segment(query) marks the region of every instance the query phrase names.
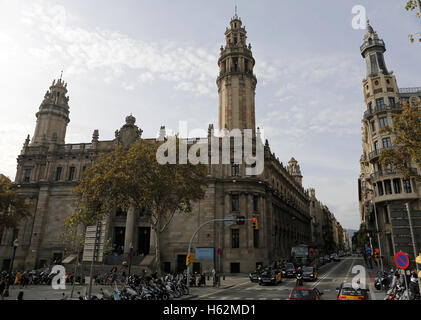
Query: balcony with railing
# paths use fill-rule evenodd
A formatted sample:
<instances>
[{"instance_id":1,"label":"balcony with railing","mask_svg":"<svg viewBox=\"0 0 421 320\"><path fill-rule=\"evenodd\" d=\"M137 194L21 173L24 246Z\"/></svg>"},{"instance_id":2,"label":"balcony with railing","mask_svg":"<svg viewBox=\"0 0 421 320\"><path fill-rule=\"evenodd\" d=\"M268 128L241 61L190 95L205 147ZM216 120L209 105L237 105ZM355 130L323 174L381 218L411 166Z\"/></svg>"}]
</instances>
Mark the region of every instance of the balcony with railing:
<instances>
[{"instance_id":1,"label":"balcony with railing","mask_svg":"<svg viewBox=\"0 0 421 320\"><path fill-rule=\"evenodd\" d=\"M386 147L377 149L370 153L369 154L368 156L369 160L370 161L374 159L379 157L380 155L382 150L391 149L396 149L395 145L390 147Z\"/></svg>"},{"instance_id":2,"label":"balcony with railing","mask_svg":"<svg viewBox=\"0 0 421 320\"><path fill-rule=\"evenodd\" d=\"M368 110L364 113L364 117L365 119L369 117L378 113L390 111L401 110L402 108L401 104L400 103L396 103L392 105L387 105L375 106L372 110Z\"/></svg>"},{"instance_id":3,"label":"balcony with railing","mask_svg":"<svg viewBox=\"0 0 421 320\"><path fill-rule=\"evenodd\" d=\"M373 180L377 180L381 178L393 176L399 176L403 175L399 172L395 170L388 170L386 171L379 171L372 174L371 175L371 179ZM417 175L418 173L418 169L416 168L411 168L410 170L413 175Z\"/></svg>"},{"instance_id":4,"label":"balcony with railing","mask_svg":"<svg viewBox=\"0 0 421 320\"><path fill-rule=\"evenodd\" d=\"M421 87L415 87L411 88L399 88L399 93L402 94L415 94L420 93L421 95Z\"/></svg>"},{"instance_id":5,"label":"balcony with railing","mask_svg":"<svg viewBox=\"0 0 421 320\"><path fill-rule=\"evenodd\" d=\"M372 39L372 40L365 42L364 43L360 48L361 52L362 52L366 49L373 46L383 46L384 48L385 44L384 41L379 39Z\"/></svg>"}]
</instances>

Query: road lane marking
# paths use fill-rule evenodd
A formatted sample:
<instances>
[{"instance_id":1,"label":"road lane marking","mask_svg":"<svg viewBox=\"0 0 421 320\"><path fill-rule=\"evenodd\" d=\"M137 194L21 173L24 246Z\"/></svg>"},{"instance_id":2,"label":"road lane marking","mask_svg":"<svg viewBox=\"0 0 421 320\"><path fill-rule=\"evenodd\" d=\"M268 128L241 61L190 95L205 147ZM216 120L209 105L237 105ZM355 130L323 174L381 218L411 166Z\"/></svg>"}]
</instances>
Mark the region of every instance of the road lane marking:
<instances>
[{"instance_id":1,"label":"road lane marking","mask_svg":"<svg viewBox=\"0 0 421 320\"><path fill-rule=\"evenodd\" d=\"M312 287L314 288L318 285L331 274L337 269L346 261L345 259L343 260L332 269L325 273L323 277L316 282Z\"/></svg>"}]
</instances>

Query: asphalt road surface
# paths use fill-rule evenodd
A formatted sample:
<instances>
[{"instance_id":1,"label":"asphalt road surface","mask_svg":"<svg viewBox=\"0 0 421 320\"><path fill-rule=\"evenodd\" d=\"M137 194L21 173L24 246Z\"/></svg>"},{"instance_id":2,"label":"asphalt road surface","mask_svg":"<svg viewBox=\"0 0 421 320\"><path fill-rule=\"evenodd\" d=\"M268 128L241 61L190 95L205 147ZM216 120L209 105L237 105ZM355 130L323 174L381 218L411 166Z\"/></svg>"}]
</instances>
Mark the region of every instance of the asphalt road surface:
<instances>
[{"instance_id":1,"label":"asphalt road surface","mask_svg":"<svg viewBox=\"0 0 421 320\"><path fill-rule=\"evenodd\" d=\"M232 288L201 296L196 300L284 300L288 299L289 294L296 284L296 278L284 278L281 284L273 286L260 286L259 284L250 282L238 285ZM359 257L342 257L339 262L331 262L324 265L319 268L319 272L318 279L313 282L305 282L304 286L316 287L319 291L323 293L322 300L336 300L337 296L336 288L340 286L342 282L352 282L354 277L359 278L360 272L352 273L354 267L359 266L364 267L364 260ZM368 276L363 273L361 277L361 283L365 282L368 288L369 281Z\"/></svg>"}]
</instances>

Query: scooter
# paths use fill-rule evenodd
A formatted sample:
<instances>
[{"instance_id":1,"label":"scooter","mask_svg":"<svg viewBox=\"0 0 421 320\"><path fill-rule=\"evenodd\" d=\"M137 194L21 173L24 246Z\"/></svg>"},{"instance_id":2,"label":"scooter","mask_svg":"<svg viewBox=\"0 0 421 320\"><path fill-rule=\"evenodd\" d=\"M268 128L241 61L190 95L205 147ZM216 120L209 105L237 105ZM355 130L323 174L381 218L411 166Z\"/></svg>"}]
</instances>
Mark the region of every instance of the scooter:
<instances>
[{"instance_id":1,"label":"scooter","mask_svg":"<svg viewBox=\"0 0 421 320\"><path fill-rule=\"evenodd\" d=\"M299 273L298 273L296 277L297 279L296 284L297 288L299 286L303 286L303 275Z\"/></svg>"}]
</instances>

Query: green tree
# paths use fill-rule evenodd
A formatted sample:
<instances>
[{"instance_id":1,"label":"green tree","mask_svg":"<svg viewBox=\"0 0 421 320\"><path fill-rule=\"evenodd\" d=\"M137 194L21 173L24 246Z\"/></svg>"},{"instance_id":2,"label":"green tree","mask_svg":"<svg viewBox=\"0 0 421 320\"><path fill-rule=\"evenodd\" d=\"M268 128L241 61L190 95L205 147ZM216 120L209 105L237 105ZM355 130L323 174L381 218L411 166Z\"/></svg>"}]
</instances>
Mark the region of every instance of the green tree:
<instances>
[{"instance_id":1,"label":"green tree","mask_svg":"<svg viewBox=\"0 0 421 320\"><path fill-rule=\"evenodd\" d=\"M405 9L408 11L413 11L417 10L419 11L415 14L420 18L421 18L421 5L420 0L405 0L406 2L406 4ZM413 43L418 36L418 41L421 42L421 32L419 32L414 35L409 35L411 43L412 41Z\"/></svg>"},{"instance_id":2,"label":"green tree","mask_svg":"<svg viewBox=\"0 0 421 320\"><path fill-rule=\"evenodd\" d=\"M421 169L421 106L418 100L418 105L410 106L405 100L402 104L402 113L395 115L394 120L393 127L387 126L380 132L396 135L392 148L382 150L380 156L380 162L384 167L391 166L403 174L406 179L414 175L420 178L420 175L414 172L411 167L411 163L415 163Z\"/></svg>"},{"instance_id":3,"label":"green tree","mask_svg":"<svg viewBox=\"0 0 421 320\"><path fill-rule=\"evenodd\" d=\"M160 237L167 229L176 214L184 214L192 211L192 202L198 201L204 197L207 183L207 167L201 164L197 165L187 164L173 164L160 165L157 161L156 157L159 144L142 140L135 143L127 150L120 147L108 154L101 155L97 163L86 170L79 186L75 188L74 192L78 200L74 214L68 219L68 223L76 225L83 222L86 226L102 219L116 208L120 208L128 211L131 207L139 210L146 209L152 228L155 233L155 257L157 272L161 273L160 246Z\"/></svg>"},{"instance_id":4,"label":"green tree","mask_svg":"<svg viewBox=\"0 0 421 320\"><path fill-rule=\"evenodd\" d=\"M17 193L14 185L10 179L4 175L0 174L0 226L3 228L14 228L18 226L22 219L27 218L30 214L30 210L32 203L21 196Z\"/></svg>"},{"instance_id":5,"label":"green tree","mask_svg":"<svg viewBox=\"0 0 421 320\"><path fill-rule=\"evenodd\" d=\"M364 251L365 245L369 242L368 233L365 225L364 223L360 225L360 229L356 232L355 233L352 238L353 247L355 248L359 248Z\"/></svg>"}]
</instances>

